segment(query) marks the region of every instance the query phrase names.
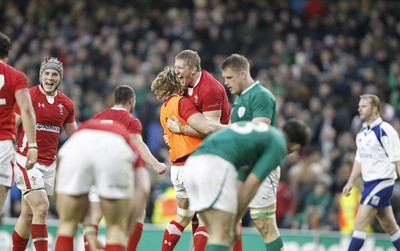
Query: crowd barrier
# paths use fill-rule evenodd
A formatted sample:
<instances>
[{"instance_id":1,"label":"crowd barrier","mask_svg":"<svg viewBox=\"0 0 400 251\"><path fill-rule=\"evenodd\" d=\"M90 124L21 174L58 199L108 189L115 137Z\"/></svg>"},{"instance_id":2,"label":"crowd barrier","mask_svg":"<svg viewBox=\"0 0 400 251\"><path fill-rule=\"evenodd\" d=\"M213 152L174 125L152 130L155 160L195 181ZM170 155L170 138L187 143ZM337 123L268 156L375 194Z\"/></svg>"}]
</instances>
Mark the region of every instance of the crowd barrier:
<instances>
[{"instance_id":1,"label":"crowd barrier","mask_svg":"<svg viewBox=\"0 0 400 251\"><path fill-rule=\"evenodd\" d=\"M281 233L285 246L285 251L341 251L346 250L351 238L350 236L342 236L339 232L325 231L288 230L282 229ZM141 241L139 244L138 251L156 251L160 250L164 229L150 224L145 224ZM396 251L386 234L368 234L367 238L362 251ZM265 247L261 238L256 229L252 228L243 228L243 246L245 251L264 251ZM12 235L13 227L15 223L15 219L4 219L0 228L0 250L11 250L12 240ZM192 236L191 229L187 229L183 234L180 241L175 249L177 251L191 251ZM49 220L48 224L49 240L49 250L53 250L53 246L56 234L58 222L57 220ZM76 251L83 251L82 230L80 229L75 240L76 247ZM105 241L105 231L103 227L99 228L99 240ZM30 242L26 251L35 251L31 242Z\"/></svg>"}]
</instances>

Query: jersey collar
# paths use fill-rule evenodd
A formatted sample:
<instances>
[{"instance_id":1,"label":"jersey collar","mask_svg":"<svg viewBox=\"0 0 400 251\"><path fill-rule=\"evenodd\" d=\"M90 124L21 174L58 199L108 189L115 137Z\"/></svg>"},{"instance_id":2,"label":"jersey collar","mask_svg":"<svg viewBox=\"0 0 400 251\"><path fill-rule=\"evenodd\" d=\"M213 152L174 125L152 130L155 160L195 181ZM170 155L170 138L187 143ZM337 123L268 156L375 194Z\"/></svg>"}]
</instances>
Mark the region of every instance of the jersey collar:
<instances>
[{"instance_id":1,"label":"jersey collar","mask_svg":"<svg viewBox=\"0 0 400 251\"><path fill-rule=\"evenodd\" d=\"M371 129L378 125L382 123L383 121L381 117L377 118L373 123L370 124L372 125L369 125L369 129ZM362 128L368 128L368 126L366 122L364 122L362 126L364 127Z\"/></svg>"},{"instance_id":2,"label":"jersey collar","mask_svg":"<svg viewBox=\"0 0 400 251\"><path fill-rule=\"evenodd\" d=\"M255 86L258 84L260 84L258 80L256 81L240 93L240 95L242 95L249 91L250 90Z\"/></svg>"},{"instance_id":3,"label":"jersey collar","mask_svg":"<svg viewBox=\"0 0 400 251\"><path fill-rule=\"evenodd\" d=\"M192 86L194 87L188 87L190 88L194 88L200 81L202 75L202 71L200 71L199 77L197 79L194 85Z\"/></svg>"}]
</instances>

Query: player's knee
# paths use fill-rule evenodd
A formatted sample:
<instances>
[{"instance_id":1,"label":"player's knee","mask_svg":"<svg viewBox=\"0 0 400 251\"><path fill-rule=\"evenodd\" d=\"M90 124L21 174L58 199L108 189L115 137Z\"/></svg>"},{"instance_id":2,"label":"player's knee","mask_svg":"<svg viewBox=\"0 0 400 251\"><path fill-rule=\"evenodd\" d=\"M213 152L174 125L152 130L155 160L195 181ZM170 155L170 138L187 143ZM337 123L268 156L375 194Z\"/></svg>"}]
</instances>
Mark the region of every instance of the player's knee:
<instances>
[{"instance_id":1,"label":"player's knee","mask_svg":"<svg viewBox=\"0 0 400 251\"><path fill-rule=\"evenodd\" d=\"M188 209L184 209L179 207L177 207L177 219L180 224L184 226L187 226L189 224L195 213L194 211Z\"/></svg>"},{"instance_id":2,"label":"player's knee","mask_svg":"<svg viewBox=\"0 0 400 251\"><path fill-rule=\"evenodd\" d=\"M177 206L177 211L178 215L180 215L182 217L188 218L192 218L194 216L195 212L195 211L189 209L185 209L178 207Z\"/></svg>"}]
</instances>

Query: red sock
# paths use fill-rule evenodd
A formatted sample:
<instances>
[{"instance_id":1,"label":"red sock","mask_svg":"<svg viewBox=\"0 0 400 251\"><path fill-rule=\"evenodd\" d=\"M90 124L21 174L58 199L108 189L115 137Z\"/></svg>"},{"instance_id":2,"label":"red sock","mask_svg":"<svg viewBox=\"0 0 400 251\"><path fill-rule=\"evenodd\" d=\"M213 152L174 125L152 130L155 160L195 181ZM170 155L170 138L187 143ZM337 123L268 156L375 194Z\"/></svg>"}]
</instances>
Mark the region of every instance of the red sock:
<instances>
[{"instance_id":1,"label":"red sock","mask_svg":"<svg viewBox=\"0 0 400 251\"><path fill-rule=\"evenodd\" d=\"M59 236L59 234L56 238L54 246L54 251L73 251L73 237L65 236Z\"/></svg>"},{"instance_id":2,"label":"red sock","mask_svg":"<svg viewBox=\"0 0 400 251\"><path fill-rule=\"evenodd\" d=\"M197 217L197 214L195 214L192 219L191 224L192 222L192 235L194 236L195 233L197 228L199 225L199 221Z\"/></svg>"},{"instance_id":3,"label":"red sock","mask_svg":"<svg viewBox=\"0 0 400 251\"><path fill-rule=\"evenodd\" d=\"M132 251L136 251L138 244L142 235L143 229L143 223L137 222L136 221L134 228L131 232L129 236L127 250Z\"/></svg>"},{"instance_id":4,"label":"red sock","mask_svg":"<svg viewBox=\"0 0 400 251\"><path fill-rule=\"evenodd\" d=\"M207 242L208 238L208 234L205 226L201 226L199 227L198 227L194 235L194 247L193 251L205 251L206 249Z\"/></svg>"},{"instance_id":5,"label":"red sock","mask_svg":"<svg viewBox=\"0 0 400 251\"><path fill-rule=\"evenodd\" d=\"M180 224L173 220L170 223L167 227L164 233L164 235L162 243L162 247L161 251L171 251L174 249L180 238L184 229L184 227L180 225Z\"/></svg>"},{"instance_id":6,"label":"red sock","mask_svg":"<svg viewBox=\"0 0 400 251\"><path fill-rule=\"evenodd\" d=\"M83 238L84 241L84 245L85 251L90 251L90 249L89 244L87 240L86 235L84 235ZM95 229L96 238L98 235L98 227L99 229L98 225L93 225L93 226Z\"/></svg>"},{"instance_id":7,"label":"red sock","mask_svg":"<svg viewBox=\"0 0 400 251\"><path fill-rule=\"evenodd\" d=\"M12 237L12 251L25 251L26 248L29 241L29 238L25 238L21 237L14 229Z\"/></svg>"},{"instance_id":8,"label":"red sock","mask_svg":"<svg viewBox=\"0 0 400 251\"><path fill-rule=\"evenodd\" d=\"M36 251L48 251L48 234L46 224L32 224L31 227L31 231L32 241L35 247Z\"/></svg>"},{"instance_id":9,"label":"red sock","mask_svg":"<svg viewBox=\"0 0 400 251\"><path fill-rule=\"evenodd\" d=\"M125 251L125 246L117 244L107 244L104 250L107 251Z\"/></svg>"},{"instance_id":10,"label":"red sock","mask_svg":"<svg viewBox=\"0 0 400 251\"><path fill-rule=\"evenodd\" d=\"M233 245L232 251L243 251L242 242L242 223L240 223L240 234L239 238Z\"/></svg>"}]
</instances>

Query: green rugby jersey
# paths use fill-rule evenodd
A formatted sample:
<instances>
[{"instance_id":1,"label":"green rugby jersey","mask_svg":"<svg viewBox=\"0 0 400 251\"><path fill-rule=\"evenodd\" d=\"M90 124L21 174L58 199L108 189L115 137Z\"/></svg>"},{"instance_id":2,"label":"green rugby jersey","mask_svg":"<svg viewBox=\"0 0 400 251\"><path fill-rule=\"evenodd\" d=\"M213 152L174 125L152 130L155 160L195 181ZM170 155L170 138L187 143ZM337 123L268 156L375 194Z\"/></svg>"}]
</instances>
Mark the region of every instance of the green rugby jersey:
<instances>
[{"instance_id":1,"label":"green rugby jersey","mask_svg":"<svg viewBox=\"0 0 400 251\"><path fill-rule=\"evenodd\" d=\"M245 90L240 94L236 96L231 110L231 121L232 123L240 121L250 121L254 118L259 117L266 117L271 119L271 125L276 126L277 120L278 110L275 97L268 89L264 87L256 80L250 87Z\"/></svg>"},{"instance_id":2,"label":"green rugby jersey","mask_svg":"<svg viewBox=\"0 0 400 251\"><path fill-rule=\"evenodd\" d=\"M239 172L239 179L244 180L252 171L261 181L274 169L278 166L285 157L287 153L287 148L284 135L280 130L262 123L248 122L237 122L224 129L218 131L208 136L192 155L213 154L219 156L233 164Z\"/></svg>"}]
</instances>

